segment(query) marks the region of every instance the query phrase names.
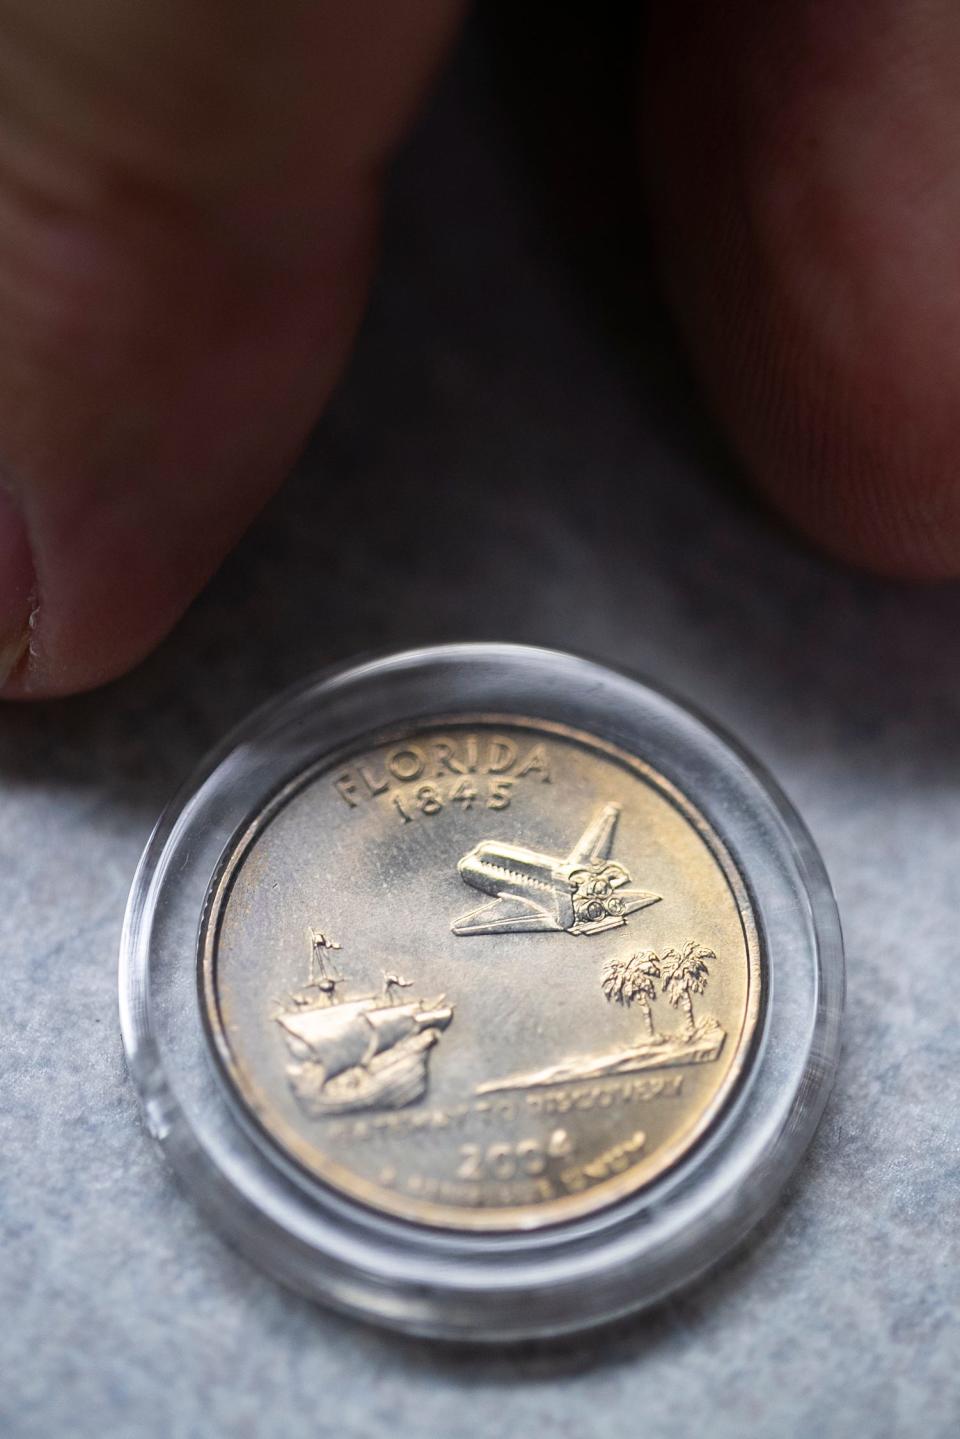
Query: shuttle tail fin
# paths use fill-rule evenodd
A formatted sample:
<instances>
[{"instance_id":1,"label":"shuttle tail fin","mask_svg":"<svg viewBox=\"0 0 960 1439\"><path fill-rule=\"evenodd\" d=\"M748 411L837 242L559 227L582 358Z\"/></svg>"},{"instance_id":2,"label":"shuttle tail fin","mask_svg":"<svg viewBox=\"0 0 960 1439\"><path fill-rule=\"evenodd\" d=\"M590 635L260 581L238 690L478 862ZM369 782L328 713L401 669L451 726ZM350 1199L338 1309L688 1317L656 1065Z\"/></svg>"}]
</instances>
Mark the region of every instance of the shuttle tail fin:
<instances>
[{"instance_id":1,"label":"shuttle tail fin","mask_svg":"<svg viewBox=\"0 0 960 1439\"><path fill-rule=\"evenodd\" d=\"M566 862L571 865L608 859L621 806L612 802L604 807L599 816L591 821L569 854Z\"/></svg>"}]
</instances>

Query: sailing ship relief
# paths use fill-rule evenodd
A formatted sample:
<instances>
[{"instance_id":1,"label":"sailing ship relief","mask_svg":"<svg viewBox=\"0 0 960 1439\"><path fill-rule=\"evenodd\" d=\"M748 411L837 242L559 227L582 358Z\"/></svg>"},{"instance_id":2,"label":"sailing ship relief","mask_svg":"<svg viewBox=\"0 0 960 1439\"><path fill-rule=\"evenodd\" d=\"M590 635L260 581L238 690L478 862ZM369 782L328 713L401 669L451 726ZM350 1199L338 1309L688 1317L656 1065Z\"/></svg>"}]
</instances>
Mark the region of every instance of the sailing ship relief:
<instances>
[{"instance_id":1,"label":"sailing ship relief","mask_svg":"<svg viewBox=\"0 0 960 1439\"><path fill-rule=\"evenodd\" d=\"M399 1108L418 1101L427 1090L429 1054L453 1018L453 1007L444 998L403 1000L400 996L412 983L396 974L385 973L382 992L349 998L337 994L344 977L334 973L327 954L340 946L321 934L313 933L308 983L275 1016L293 1063L286 1068L290 1086L301 1108L311 1119L369 1108Z\"/></svg>"}]
</instances>

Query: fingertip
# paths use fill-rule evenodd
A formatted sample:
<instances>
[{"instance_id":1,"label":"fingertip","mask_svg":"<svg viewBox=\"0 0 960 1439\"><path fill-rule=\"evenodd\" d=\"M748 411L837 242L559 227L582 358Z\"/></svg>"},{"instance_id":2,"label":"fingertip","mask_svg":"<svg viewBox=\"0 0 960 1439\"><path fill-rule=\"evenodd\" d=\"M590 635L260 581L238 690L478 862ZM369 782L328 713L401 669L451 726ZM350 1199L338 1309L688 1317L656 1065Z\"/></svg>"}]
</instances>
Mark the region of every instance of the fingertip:
<instances>
[{"instance_id":1,"label":"fingertip","mask_svg":"<svg viewBox=\"0 0 960 1439\"><path fill-rule=\"evenodd\" d=\"M28 662L31 637L36 607L36 581L30 544L24 519L10 490L0 481L0 697L17 690Z\"/></svg>"},{"instance_id":2,"label":"fingertip","mask_svg":"<svg viewBox=\"0 0 960 1439\"><path fill-rule=\"evenodd\" d=\"M895 456L884 463L875 457L852 472L841 451L831 458L826 444L817 476L791 465L751 467L754 481L771 502L808 540L840 562L891 579L923 583L960 579L960 485L951 473L942 476L936 455L925 455L925 468L919 474L899 465Z\"/></svg>"},{"instance_id":3,"label":"fingertip","mask_svg":"<svg viewBox=\"0 0 960 1439\"><path fill-rule=\"evenodd\" d=\"M383 172L457 28L461 0L405 0L404 4L254 5L238 26L235 6L216 5L194 26L187 1L174 7L144 0L130 16L117 4L74 7L17 0L0 24L16 41L0 66L11 100L0 117L0 452L23 508L0 502L0 696L44 699L88 689L124 673L162 640L287 473L341 372L365 304L376 242Z\"/></svg>"},{"instance_id":4,"label":"fingertip","mask_svg":"<svg viewBox=\"0 0 960 1439\"><path fill-rule=\"evenodd\" d=\"M909 6L890 12L886 28L871 24L869 9L841 0L833 7L764 7L741 0L731 7L658 8L646 74L648 174L667 287L703 388L744 467L760 491L808 538L844 562L897 578L936 580L960 577L960 306L954 237L960 230L960 192L952 181L960 161L960 104L948 76L955 21L944 11L937 24L923 22Z\"/></svg>"}]
</instances>

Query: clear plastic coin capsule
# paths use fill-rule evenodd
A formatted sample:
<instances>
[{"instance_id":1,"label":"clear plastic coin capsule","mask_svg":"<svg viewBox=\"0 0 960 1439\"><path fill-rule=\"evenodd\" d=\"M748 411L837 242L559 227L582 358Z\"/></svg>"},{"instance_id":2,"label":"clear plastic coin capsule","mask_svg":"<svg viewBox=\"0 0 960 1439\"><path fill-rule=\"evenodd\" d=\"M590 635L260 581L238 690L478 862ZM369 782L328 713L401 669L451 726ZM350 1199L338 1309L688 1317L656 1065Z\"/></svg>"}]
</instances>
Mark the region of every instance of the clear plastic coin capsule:
<instances>
[{"instance_id":1,"label":"clear plastic coin capsule","mask_svg":"<svg viewBox=\"0 0 960 1439\"><path fill-rule=\"evenodd\" d=\"M599 1324L650 1304L704 1271L739 1242L775 1199L815 1130L837 1065L844 962L836 907L816 848L788 802L757 765L686 707L639 680L577 656L501 643L412 650L325 672L261 709L217 751L161 817L134 878L121 945L120 994L124 1046L150 1131L199 1203L231 1241L280 1280L345 1312L416 1334L487 1341L546 1336Z\"/></svg>"}]
</instances>

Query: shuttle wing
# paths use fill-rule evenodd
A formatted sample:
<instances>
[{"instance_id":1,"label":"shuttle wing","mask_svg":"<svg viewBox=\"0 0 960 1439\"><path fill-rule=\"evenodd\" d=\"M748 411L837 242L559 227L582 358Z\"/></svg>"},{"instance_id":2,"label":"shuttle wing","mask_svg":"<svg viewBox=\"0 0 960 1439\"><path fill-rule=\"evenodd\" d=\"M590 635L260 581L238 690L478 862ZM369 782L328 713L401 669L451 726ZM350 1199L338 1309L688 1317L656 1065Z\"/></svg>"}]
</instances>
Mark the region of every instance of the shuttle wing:
<instances>
[{"instance_id":1,"label":"shuttle wing","mask_svg":"<svg viewBox=\"0 0 960 1439\"><path fill-rule=\"evenodd\" d=\"M623 903L622 914L625 916L658 902L662 899L662 896L649 892L625 888L618 891L618 896Z\"/></svg>"},{"instance_id":2,"label":"shuttle wing","mask_svg":"<svg viewBox=\"0 0 960 1439\"><path fill-rule=\"evenodd\" d=\"M475 935L535 931L557 931L563 927L540 906L519 896L506 896L495 900L461 917L451 928L455 935Z\"/></svg>"}]
</instances>

